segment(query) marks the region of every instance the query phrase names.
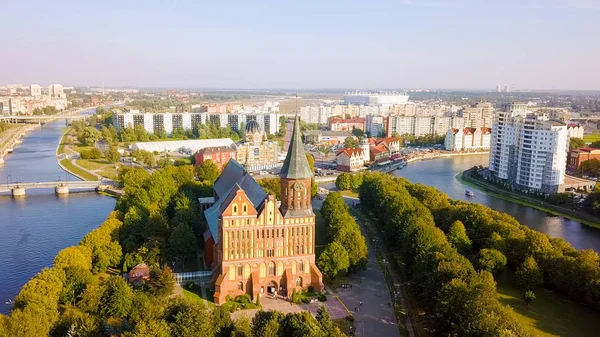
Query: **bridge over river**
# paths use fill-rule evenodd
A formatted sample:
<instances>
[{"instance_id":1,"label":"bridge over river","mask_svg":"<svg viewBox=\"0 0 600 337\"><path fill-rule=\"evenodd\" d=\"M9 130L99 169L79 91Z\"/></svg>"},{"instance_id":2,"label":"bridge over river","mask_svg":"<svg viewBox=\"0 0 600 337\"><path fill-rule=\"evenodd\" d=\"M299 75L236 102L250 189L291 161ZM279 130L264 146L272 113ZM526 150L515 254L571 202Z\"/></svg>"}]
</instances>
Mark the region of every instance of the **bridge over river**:
<instances>
[{"instance_id":1,"label":"bridge over river","mask_svg":"<svg viewBox=\"0 0 600 337\"><path fill-rule=\"evenodd\" d=\"M81 191L86 190L97 190L95 191L113 190L113 182L108 180L103 181L71 181L67 182L63 181L41 182L37 182L21 183L23 182L9 183L0 185L0 194L9 192L14 196L25 196L26 190L33 189L45 189L54 188L56 194L67 194L73 190L77 190Z\"/></svg>"}]
</instances>

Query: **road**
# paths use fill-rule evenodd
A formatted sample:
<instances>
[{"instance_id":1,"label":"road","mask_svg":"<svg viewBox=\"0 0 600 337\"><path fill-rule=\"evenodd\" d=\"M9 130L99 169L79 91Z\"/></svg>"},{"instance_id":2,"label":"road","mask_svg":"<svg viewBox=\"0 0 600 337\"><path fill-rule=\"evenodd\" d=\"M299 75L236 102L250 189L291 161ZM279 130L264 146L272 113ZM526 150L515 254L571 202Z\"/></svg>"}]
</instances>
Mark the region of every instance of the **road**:
<instances>
[{"instance_id":1,"label":"road","mask_svg":"<svg viewBox=\"0 0 600 337\"><path fill-rule=\"evenodd\" d=\"M376 258L375 249L372 242L367 242L369 250L367 268L355 275L350 276L348 282L353 285L351 289L345 289L339 288L333 290L346 307L351 311L355 318L355 336L376 337L374 336L393 337L400 336L389 290L383 273ZM321 208L323 200L313 199L313 208L316 210ZM354 204L357 200L352 198L344 198L346 203L350 206ZM358 304L363 301L363 306Z\"/></svg>"}]
</instances>

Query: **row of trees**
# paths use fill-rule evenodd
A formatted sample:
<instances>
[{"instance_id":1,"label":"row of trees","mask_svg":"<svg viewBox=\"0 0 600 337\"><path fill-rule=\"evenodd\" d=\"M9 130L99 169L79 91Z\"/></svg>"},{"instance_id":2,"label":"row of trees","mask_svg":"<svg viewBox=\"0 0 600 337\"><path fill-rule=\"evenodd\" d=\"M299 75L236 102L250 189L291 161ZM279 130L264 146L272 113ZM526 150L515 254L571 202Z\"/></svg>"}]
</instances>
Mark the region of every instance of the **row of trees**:
<instances>
[{"instance_id":1,"label":"row of trees","mask_svg":"<svg viewBox=\"0 0 600 337\"><path fill-rule=\"evenodd\" d=\"M347 190L358 190L363 181L363 175L361 174L343 173L337 177L335 183L337 189L342 191Z\"/></svg>"},{"instance_id":2,"label":"row of trees","mask_svg":"<svg viewBox=\"0 0 600 337\"><path fill-rule=\"evenodd\" d=\"M59 252L55 258L53 267L45 269L24 285L16 299L10 316L0 316L0 336L96 336L125 330L142 322L145 314L143 309L151 307L151 303L165 301L172 292L174 283L170 270L154 268L150 274L150 279L139 288L133 290L121 276L105 276L106 268L119 265L122 258L122 250L118 241L119 233L123 225L123 214L116 211L111 213L107 219L100 227L86 235L79 245L66 248Z\"/></svg>"},{"instance_id":3,"label":"row of trees","mask_svg":"<svg viewBox=\"0 0 600 337\"><path fill-rule=\"evenodd\" d=\"M327 241L329 243L323 252L319 256L317 264L323 275L330 279L346 274L349 270L364 267L367 260L368 250L364 236L362 234L358 225L350 214L348 207L344 202L342 195L339 192L329 193L323 204L321 210L321 214L324 220L327 231Z\"/></svg>"},{"instance_id":4,"label":"row of trees","mask_svg":"<svg viewBox=\"0 0 600 337\"><path fill-rule=\"evenodd\" d=\"M492 251L499 261L505 258L507 266L516 270L516 282L526 290L532 290L539 286L556 290L600 310L600 257L592 249L578 251L563 239L554 238L523 226L514 218L481 205L452 200L446 195L436 189L418 184L411 184L405 179L395 180L407 189L411 195L421 201L431 212L437 226L447 232L455 221L463 222L467 235L472 239L472 247L462 252L467 257L477 254L482 255L484 250Z\"/></svg>"},{"instance_id":5,"label":"row of trees","mask_svg":"<svg viewBox=\"0 0 600 337\"><path fill-rule=\"evenodd\" d=\"M443 212L437 213L428 209L429 202L422 203L409 192L407 181L379 173L367 173L359 190L361 206L372 215L374 224L384 232L386 243L395 253L395 258L399 264L404 264L415 293L419 294L421 304L431 318L432 326L438 335L465 336L526 336L524 329L517 321L511 309L500 304L498 300L493 275L485 270L476 271L471 262L456 249L469 250L468 246L459 224L452 225L456 219L446 219L447 228L455 227L456 236L447 236L440 228L436 227L436 215L443 216Z\"/></svg>"},{"instance_id":6,"label":"row of trees","mask_svg":"<svg viewBox=\"0 0 600 337\"><path fill-rule=\"evenodd\" d=\"M430 134L417 137L411 134L402 134L401 139L404 139L405 144L409 144L415 146L425 146L439 144L444 144L445 135Z\"/></svg>"}]
</instances>

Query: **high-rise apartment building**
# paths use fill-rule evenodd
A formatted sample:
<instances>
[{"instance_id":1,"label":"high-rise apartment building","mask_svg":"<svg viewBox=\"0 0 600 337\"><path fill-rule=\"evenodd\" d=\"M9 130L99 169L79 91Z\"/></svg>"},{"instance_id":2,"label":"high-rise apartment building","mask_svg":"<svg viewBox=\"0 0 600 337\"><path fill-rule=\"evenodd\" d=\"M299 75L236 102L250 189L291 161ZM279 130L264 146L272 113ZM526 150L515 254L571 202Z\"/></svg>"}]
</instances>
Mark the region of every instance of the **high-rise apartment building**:
<instances>
[{"instance_id":1,"label":"high-rise apartment building","mask_svg":"<svg viewBox=\"0 0 600 337\"><path fill-rule=\"evenodd\" d=\"M431 134L441 135L445 135L448 130L454 128L461 129L465 127L465 118L456 116L452 117L440 116L404 116L390 115L387 119L385 127L387 137L390 137L396 133L400 135L409 134L418 137Z\"/></svg>"},{"instance_id":2,"label":"high-rise apartment building","mask_svg":"<svg viewBox=\"0 0 600 337\"><path fill-rule=\"evenodd\" d=\"M489 171L494 179L508 183L514 188L527 191L549 193L556 193L560 185L564 183L568 145L568 133L566 123L550 120L548 113L533 113L528 110L526 104L510 103L504 105L502 110L497 112L494 116L490 148Z\"/></svg>"},{"instance_id":3,"label":"high-rise apartment building","mask_svg":"<svg viewBox=\"0 0 600 337\"><path fill-rule=\"evenodd\" d=\"M41 97L42 95L41 90L41 86L37 84L31 84L30 87L30 96L37 97Z\"/></svg>"},{"instance_id":4,"label":"high-rise apartment building","mask_svg":"<svg viewBox=\"0 0 600 337\"><path fill-rule=\"evenodd\" d=\"M198 124L212 124L221 128L229 127L235 131L239 130L251 120L256 121L264 132L270 134L274 134L278 132L279 128L279 117L277 113L211 113L207 112L195 113L186 112L174 113L169 112L155 113L145 113L138 110L128 110L130 111L116 113L113 117L113 123L118 130L128 127L133 128L138 125L142 125L146 131L153 134L164 132L169 135L175 130L190 130L196 128Z\"/></svg>"},{"instance_id":5,"label":"high-rise apartment building","mask_svg":"<svg viewBox=\"0 0 600 337\"><path fill-rule=\"evenodd\" d=\"M491 103L485 102L479 102L477 104L463 108L458 115L465 118L466 127L474 128L487 127L491 127L494 111L494 107Z\"/></svg>"},{"instance_id":6,"label":"high-rise apartment building","mask_svg":"<svg viewBox=\"0 0 600 337\"><path fill-rule=\"evenodd\" d=\"M384 131L384 121L385 117L377 115L368 115L366 116L365 125L365 130L363 130L373 137L382 137L383 135L382 131Z\"/></svg>"},{"instance_id":7,"label":"high-rise apartment building","mask_svg":"<svg viewBox=\"0 0 600 337\"><path fill-rule=\"evenodd\" d=\"M60 84L54 84L49 86L49 96L59 98L61 98L65 97L64 94L64 90L62 85Z\"/></svg>"},{"instance_id":8,"label":"high-rise apartment building","mask_svg":"<svg viewBox=\"0 0 600 337\"><path fill-rule=\"evenodd\" d=\"M331 117L332 107L328 106L321 105L319 106L305 106L300 108L299 116L302 121L306 123L319 124L327 124L328 118Z\"/></svg>"}]
</instances>

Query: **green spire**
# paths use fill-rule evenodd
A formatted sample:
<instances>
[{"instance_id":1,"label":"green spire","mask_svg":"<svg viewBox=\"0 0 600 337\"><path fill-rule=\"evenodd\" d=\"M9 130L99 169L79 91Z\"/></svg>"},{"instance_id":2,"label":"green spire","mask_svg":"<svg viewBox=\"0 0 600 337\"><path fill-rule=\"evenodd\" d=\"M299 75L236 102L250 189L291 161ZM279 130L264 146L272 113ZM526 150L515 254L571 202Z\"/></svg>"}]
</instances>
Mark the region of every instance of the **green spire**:
<instances>
[{"instance_id":1,"label":"green spire","mask_svg":"<svg viewBox=\"0 0 600 337\"><path fill-rule=\"evenodd\" d=\"M291 179L305 179L312 178L313 174L311 171L303 146L300 128L300 120L296 112L293 131L286 157L281 170L281 177Z\"/></svg>"}]
</instances>

